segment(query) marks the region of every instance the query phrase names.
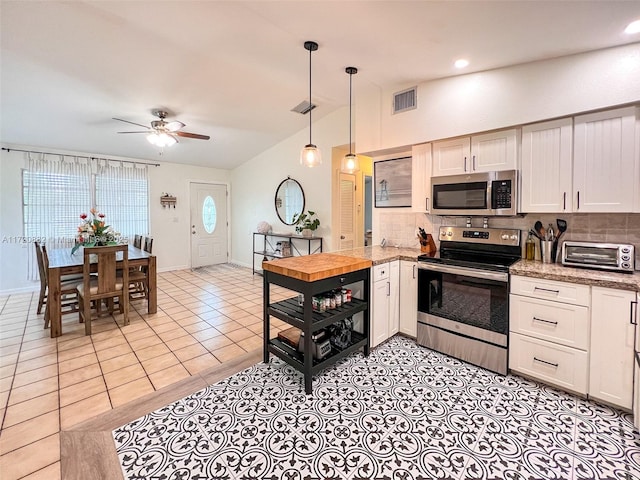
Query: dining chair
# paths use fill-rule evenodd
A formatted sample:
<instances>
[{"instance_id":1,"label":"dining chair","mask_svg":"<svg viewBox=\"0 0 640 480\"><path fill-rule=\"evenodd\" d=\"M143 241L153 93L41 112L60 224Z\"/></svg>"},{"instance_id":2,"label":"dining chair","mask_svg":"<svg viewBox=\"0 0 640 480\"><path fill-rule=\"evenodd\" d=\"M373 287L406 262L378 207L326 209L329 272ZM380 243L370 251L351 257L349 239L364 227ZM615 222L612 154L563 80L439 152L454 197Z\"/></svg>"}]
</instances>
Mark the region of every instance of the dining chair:
<instances>
[{"instance_id":1,"label":"dining chair","mask_svg":"<svg viewBox=\"0 0 640 480\"><path fill-rule=\"evenodd\" d=\"M139 268L130 270L130 295L131 299L143 299L148 297L148 275L147 270L144 266ZM144 251L150 254L152 253L153 238L149 237L145 237L144 242Z\"/></svg>"},{"instance_id":2,"label":"dining chair","mask_svg":"<svg viewBox=\"0 0 640 480\"><path fill-rule=\"evenodd\" d=\"M134 240L133 245L135 248L142 249L142 236L137 234L134 235Z\"/></svg>"},{"instance_id":3,"label":"dining chair","mask_svg":"<svg viewBox=\"0 0 640 480\"><path fill-rule=\"evenodd\" d=\"M150 254L152 253L153 238L151 237L145 237L144 242L144 251L145 251Z\"/></svg>"},{"instance_id":4,"label":"dining chair","mask_svg":"<svg viewBox=\"0 0 640 480\"><path fill-rule=\"evenodd\" d=\"M41 315L43 306L45 307L44 328L49 328L48 295L49 295L48 276L48 268L49 264L46 246L38 244L40 242L34 242L36 250L36 256L38 265L40 281L40 290L37 313ZM61 314L77 312L78 308L76 289L78 285L81 281L82 277L77 275L70 275L61 277L61 288L60 292L61 300Z\"/></svg>"},{"instance_id":5,"label":"dining chair","mask_svg":"<svg viewBox=\"0 0 640 480\"><path fill-rule=\"evenodd\" d=\"M129 324L128 312L129 308L129 279L128 244L113 246L84 248L83 269L83 283L77 287L77 292L80 306L79 315L80 321L85 323L85 334L90 336L92 315L91 303L95 302L97 316L101 315L101 304L103 300L107 302L109 313L114 313L114 299L118 297L119 312L123 314L124 326ZM92 264L97 264L97 275L91 275ZM119 265L117 257L120 253L123 256Z\"/></svg>"}]
</instances>

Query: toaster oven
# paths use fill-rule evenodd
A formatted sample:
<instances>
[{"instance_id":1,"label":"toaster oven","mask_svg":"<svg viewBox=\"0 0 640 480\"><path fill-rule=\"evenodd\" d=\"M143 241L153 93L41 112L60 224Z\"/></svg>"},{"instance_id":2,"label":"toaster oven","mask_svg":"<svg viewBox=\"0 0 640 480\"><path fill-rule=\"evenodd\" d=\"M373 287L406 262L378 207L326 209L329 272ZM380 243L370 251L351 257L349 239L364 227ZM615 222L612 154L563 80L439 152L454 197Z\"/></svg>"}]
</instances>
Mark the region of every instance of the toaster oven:
<instances>
[{"instance_id":1,"label":"toaster oven","mask_svg":"<svg viewBox=\"0 0 640 480\"><path fill-rule=\"evenodd\" d=\"M562 264L568 266L617 271L624 272L633 272L635 268L635 249L633 245L629 244L565 241L562 246Z\"/></svg>"}]
</instances>

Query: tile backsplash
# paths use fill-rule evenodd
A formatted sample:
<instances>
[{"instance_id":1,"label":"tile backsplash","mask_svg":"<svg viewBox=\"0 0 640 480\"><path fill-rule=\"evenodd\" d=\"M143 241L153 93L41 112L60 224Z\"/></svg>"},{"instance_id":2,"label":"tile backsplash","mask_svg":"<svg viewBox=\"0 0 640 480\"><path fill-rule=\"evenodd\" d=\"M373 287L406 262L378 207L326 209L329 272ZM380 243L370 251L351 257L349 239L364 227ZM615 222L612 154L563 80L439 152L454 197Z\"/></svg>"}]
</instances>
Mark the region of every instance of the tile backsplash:
<instances>
[{"instance_id":1,"label":"tile backsplash","mask_svg":"<svg viewBox=\"0 0 640 480\"><path fill-rule=\"evenodd\" d=\"M567 220L568 227L560 242L567 240L633 244L636 248L636 269L640 271L640 214L573 213L569 214L539 214L532 213L516 217L489 217L489 227L496 228L514 228L523 231L523 245L527 233L539 219L546 228L550 222L556 229L556 218ZM374 244L379 244L381 239L385 238L388 245L397 245L403 247L420 247L415 233L418 227L424 228L427 233L432 233L439 249L438 234L439 226L466 226L466 217L439 216L416 213L389 213L383 212L379 214L380 224L379 236L374 234ZM472 227L482 228L483 217L472 217Z\"/></svg>"}]
</instances>

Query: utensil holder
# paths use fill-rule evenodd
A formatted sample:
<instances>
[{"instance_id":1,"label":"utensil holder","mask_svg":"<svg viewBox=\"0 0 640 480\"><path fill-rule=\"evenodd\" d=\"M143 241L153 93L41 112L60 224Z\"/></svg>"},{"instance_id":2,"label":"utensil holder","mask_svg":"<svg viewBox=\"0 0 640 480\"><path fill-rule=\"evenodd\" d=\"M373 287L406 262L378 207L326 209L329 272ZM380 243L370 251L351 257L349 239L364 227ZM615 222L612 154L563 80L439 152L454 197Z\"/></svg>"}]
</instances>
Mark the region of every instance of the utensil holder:
<instances>
[{"instance_id":1,"label":"utensil holder","mask_svg":"<svg viewBox=\"0 0 640 480\"><path fill-rule=\"evenodd\" d=\"M541 248L541 254L542 262L548 264L556 262L552 255L554 242L550 241L540 240Z\"/></svg>"}]
</instances>

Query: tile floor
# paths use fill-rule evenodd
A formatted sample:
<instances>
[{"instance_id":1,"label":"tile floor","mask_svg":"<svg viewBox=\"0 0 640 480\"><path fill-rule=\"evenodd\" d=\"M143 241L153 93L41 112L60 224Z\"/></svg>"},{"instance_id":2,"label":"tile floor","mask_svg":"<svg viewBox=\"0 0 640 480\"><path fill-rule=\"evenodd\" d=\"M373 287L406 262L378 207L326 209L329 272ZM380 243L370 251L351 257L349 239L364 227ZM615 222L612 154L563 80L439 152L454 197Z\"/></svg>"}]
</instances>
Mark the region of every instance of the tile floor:
<instances>
[{"instance_id":1,"label":"tile floor","mask_svg":"<svg viewBox=\"0 0 640 480\"><path fill-rule=\"evenodd\" d=\"M260 363L113 430L113 435L125 480L164 478L253 479L395 479L399 480L442 479L580 480L609 479L640 479L640 433L633 427L631 415L514 375L502 376L418 346L412 339L396 336L372 350L368 358L357 352L314 376L314 393L305 396L302 375L275 357L269 364Z\"/></svg>"},{"instance_id":2,"label":"tile floor","mask_svg":"<svg viewBox=\"0 0 640 480\"><path fill-rule=\"evenodd\" d=\"M152 315L146 314L146 301L133 301L129 325L123 328L119 316L108 316L93 322L93 335L84 336L84 326L78 322L76 313L63 316L63 335L56 339L50 338L50 330L43 330L43 316L36 314L38 293L0 296L0 478L7 480L20 478L53 480L60 477L60 431L237 356L262 346L262 277L251 273L249 269L228 265L162 273L158 277L158 312ZM276 300L288 297L292 292L272 286L272 294ZM287 325L276 319L272 319L272 336Z\"/></svg>"}]
</instances>

